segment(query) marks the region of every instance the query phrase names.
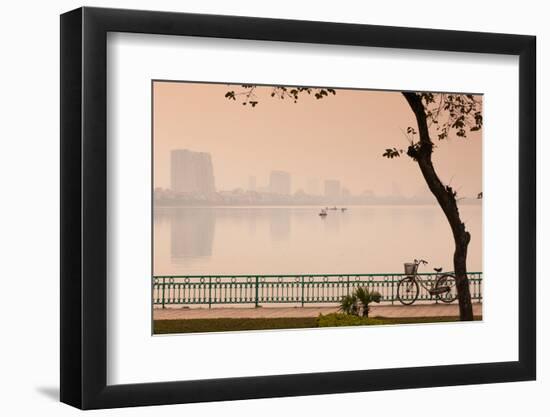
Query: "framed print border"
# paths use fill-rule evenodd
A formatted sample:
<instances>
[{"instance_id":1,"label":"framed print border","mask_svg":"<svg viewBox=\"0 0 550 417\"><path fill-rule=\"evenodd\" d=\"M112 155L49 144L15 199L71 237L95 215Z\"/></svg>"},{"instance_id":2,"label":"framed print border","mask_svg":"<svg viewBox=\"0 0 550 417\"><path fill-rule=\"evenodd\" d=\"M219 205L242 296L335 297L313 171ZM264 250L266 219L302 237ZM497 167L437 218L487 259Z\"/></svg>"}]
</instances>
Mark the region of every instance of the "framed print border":
<instances>
[{"instance_id":1,"label":"framed print border","mask_svg":"<svg viewBox=\"0 0 550 417\"><path fill-rule=\"evenodd\" d=\"M94 8L85 7L63 14L61 20L61 306L61 401L79 408L88 409L322 394L531 380L536 378L536 59L536 39L532 36L439 30L227 16ZM107 36L108 32L117 32L357 46L512 55L519 56L519 224L518 361L503 362L261 376L113 385L107 385L107 62Z\"/></svg>"}]
</instances>

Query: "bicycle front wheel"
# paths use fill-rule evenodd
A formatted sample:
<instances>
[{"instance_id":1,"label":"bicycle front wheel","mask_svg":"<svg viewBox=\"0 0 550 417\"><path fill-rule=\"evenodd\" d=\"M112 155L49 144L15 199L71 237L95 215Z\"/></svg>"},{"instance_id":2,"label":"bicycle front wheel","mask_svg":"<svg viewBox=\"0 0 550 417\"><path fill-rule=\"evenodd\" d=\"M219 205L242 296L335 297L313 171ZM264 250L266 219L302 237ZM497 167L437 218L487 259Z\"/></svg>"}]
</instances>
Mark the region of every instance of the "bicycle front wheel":
<instances>
[{"instance_id":1,"label":"bicycle front wheel","mask_svg":"<svg viewBox=\"0 0 550 417\"><path fill-rule=\"evenodd\" d=\"M453 275L447 274L438 278L436 285L436 289L443 289L446 291L438 292L437 296L439 300L445 303L451 303L457 299L456 279Z\"/></svg>"},{"instance_id":2,"label":"bicycle front wheel","mask_svg":"<svg viewBox=\"0 0 550 417\"><path fill-rule=\"evenodd\" d=\"M411 277L407 277L399 281L397 289L397 299L404 305L410 305L414 303L417 299L419 294L419 286L415 279Z\"/></svg>"}]
</instances>

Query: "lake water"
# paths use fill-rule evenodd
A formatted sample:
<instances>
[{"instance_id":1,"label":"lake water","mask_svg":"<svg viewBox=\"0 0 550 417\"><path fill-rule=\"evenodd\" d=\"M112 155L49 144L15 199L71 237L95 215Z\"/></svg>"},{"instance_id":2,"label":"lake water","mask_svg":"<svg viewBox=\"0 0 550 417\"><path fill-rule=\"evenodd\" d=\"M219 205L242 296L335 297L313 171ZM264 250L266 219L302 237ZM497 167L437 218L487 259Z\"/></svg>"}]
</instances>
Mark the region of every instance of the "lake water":
<instances>
[{"instance_id":1,"label":"lake water","mask_svg":"<svg viewBox=\"0 0 550 417\"><path fill-rule=\"evenodd\" d=\"M440 208L436 206L350 206L345 212L329 210L325 219L319 216L320 207L199 207L155 208L154 221L154 275L302 274L338 274L403 272L403 263L416 258L424 258L430 263L419 271L430 271L435 266L441 266L446 270L452 270L453 241L449 227ZM472 236L468 258L468 271L482 271L482 205L466 205L460 208L461 216Z\"/></svg>"}]
</instances>

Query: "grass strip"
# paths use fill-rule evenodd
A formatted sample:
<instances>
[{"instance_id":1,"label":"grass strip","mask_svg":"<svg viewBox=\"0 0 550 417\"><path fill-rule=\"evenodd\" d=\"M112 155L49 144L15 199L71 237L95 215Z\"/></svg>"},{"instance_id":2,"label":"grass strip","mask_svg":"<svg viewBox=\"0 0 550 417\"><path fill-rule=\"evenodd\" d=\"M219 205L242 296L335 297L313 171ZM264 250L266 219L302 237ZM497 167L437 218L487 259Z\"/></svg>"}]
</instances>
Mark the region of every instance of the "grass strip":
<instances>
[{"instance_id":1,"label":"grass strip","mask_svg":"<svg viewBox=\"0 0 550 417\"><path fill-rule=\"evenodd\" d=\"M154 320L154 334L200 333L207 332L219 332L253 330L287 329L306 328L315 328L319 327L320 318L316 317L304 317L300 318L225 318L203 319L165 320ZM382 325L450 322L458 321L458 317L425 317L391 318L378 317L369 319L358 325ZM333 324L325 327L347 326L349 324ZM481 316L476 316L474 320L481 320Z\"/></svg>"}]
</instances>

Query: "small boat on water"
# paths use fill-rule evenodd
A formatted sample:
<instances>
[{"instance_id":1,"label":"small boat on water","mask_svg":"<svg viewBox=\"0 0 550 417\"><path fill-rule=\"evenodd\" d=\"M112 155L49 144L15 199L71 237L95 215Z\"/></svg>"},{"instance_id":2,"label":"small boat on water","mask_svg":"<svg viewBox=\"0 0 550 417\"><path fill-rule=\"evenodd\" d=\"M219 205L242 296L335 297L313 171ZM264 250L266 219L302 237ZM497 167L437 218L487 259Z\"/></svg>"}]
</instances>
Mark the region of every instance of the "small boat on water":
<instances>
[{"instance_id":1,"label":"small boat on water","mask_svg":"<svg viewBox=\"0 0 550 417\"><path fill-rule=\"evenodd\" d=\"M319 214L319 216L323 217L327 216L328 212L327 214L327 211L324 209L323 208Z\"/></svg>"}]
</instances>

